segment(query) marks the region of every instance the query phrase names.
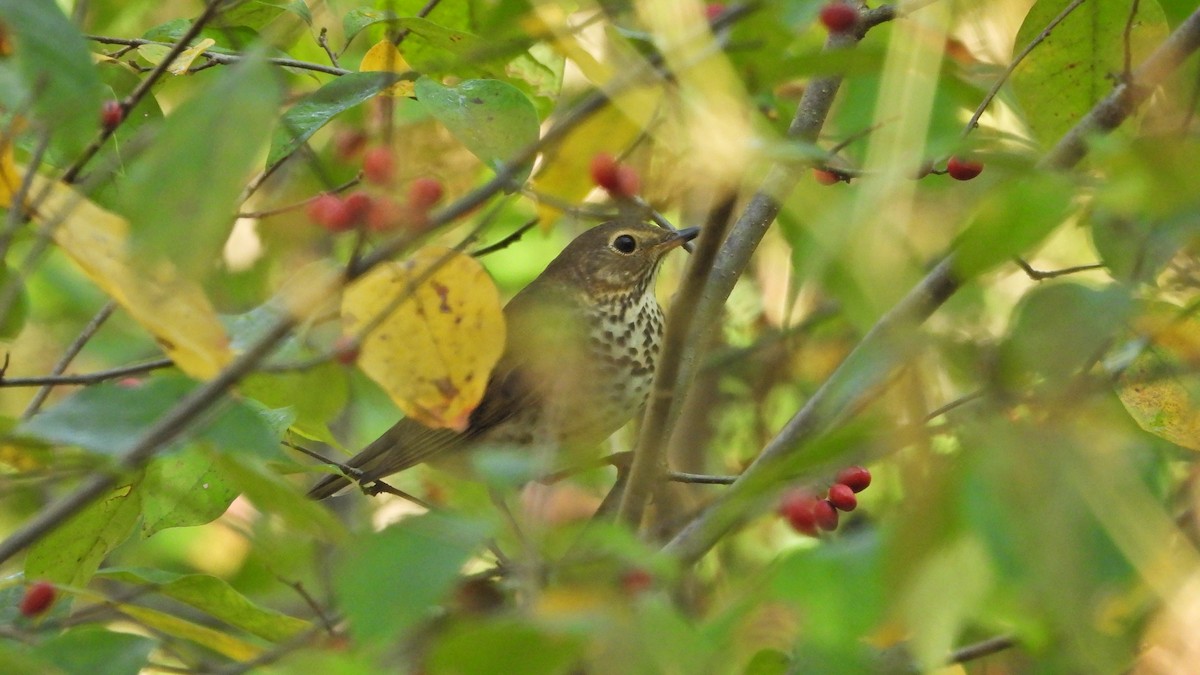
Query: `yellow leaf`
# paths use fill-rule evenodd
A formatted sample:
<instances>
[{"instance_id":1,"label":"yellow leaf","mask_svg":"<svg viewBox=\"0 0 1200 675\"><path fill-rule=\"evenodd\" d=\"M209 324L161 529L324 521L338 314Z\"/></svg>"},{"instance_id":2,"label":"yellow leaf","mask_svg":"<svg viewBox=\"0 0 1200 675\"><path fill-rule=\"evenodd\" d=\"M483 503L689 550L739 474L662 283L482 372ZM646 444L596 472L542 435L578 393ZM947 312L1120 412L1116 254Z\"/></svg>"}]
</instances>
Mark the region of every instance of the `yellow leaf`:
<instances>
[{"instance_id":1,"label":"yellow leaf","mask_svg":"<svg viewBox=\"0 0 1200 675\"><path fill-rule=\"evenodd\" d=\"M1137 331L1151 338L1152 346L1132 363L1122 374L1117 391L1119 399L1136 423L1145 430L1180 446L1200 451L1200 415L1196 400L1200 395L1195 377L1169 375L1170 371L1191 371L1200 360L1200 320L1187 315L1181 315L1182 309L1171 305L1162 304L1151 307L1134 321Z\"/></svg>"},{"instance_id":2,"label":"yellow leaf","mask_svg":"<svg viewBox=\"0 0 1200 675\"><path fill-rule=\"evenodd\" d=\"M411 69L396 47L390 40L384 39L371 47L364 56L360 64L360 72L385 72L402 73L409 72ZM382 92L383 95L397 97L409 97L414 95L414 81L401 81L391 86Z\"/></svg>"},{"instance_id":3,"label":"yellow leaf","mask_svg":"<svg viewBox=\"0 0 1200 675\"><path fill-rule=\"evenodd\" d=\"M418 251L409 261L379 266L351 285L343 297L342 312L347 332L364 335L358 360L358 366L384 389L408 416L433 428L465 429L468 417L482 397L490 373L504 349L505 327L499 294L489 276L473 258L447 249L431 247Z\"/></svg>"},{"instance_id":4,"label":"yellow leaf","mask_svg":"<svg viewBox=\"0 0 1200 675\"><path fill-rule=\"evenodd\" d=\"M11 206L13 197L21 182L21 177L14 162L11 144L5 143L0 149L0 207L7 208Z\"/></svg>"},{"instance_id":5,"label":"yellow leaf","mask_svg":"<svg viewBox=\"0 0 1200 675\"><path fill-rule=\"evenodd\" d=\"M121 217L98 206L68 186L36 175L29 190L31 195L46 195L32 214L34 221L44 227L51 227L54 241L82 269L84 273L147 330L182 371L197 379L207 379L216 375L231 359L227 336L208 298L199 286L181 276L167 260L149 260L143 255L134 260L129 253L128 223Z\"/></svg>"},{"instance_id":6,"label":"yellow leaf","mask_svg":"<svg viewBox=\"0 0 1200 675\"><path fill-rule=\"evenodd\" d=\"M195 60L216 43L214 39L206 38L180 53L168 67L168 71L175 75L179 75L186 74Z\"/></svg>"}]
</instances>

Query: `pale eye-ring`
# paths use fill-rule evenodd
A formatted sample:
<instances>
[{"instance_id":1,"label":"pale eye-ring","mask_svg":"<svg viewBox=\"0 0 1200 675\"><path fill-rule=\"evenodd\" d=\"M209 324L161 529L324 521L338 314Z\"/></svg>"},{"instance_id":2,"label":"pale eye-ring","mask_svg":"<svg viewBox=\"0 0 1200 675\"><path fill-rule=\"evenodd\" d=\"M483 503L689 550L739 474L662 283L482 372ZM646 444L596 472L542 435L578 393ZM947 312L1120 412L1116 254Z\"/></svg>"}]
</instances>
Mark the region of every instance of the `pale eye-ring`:
<instances>
[{"instance_id":1,"label":"pale eye-ring","mask_svg":"<svg viewBox=\"0 0 1200 675\"><path fill-rule=\"evenodd\" d=\"M611 245L613 249L623 254L631 254L637 249L637 242L633 236L627 234L623 234L614 238Z\"/></svg>"}]
</instances>

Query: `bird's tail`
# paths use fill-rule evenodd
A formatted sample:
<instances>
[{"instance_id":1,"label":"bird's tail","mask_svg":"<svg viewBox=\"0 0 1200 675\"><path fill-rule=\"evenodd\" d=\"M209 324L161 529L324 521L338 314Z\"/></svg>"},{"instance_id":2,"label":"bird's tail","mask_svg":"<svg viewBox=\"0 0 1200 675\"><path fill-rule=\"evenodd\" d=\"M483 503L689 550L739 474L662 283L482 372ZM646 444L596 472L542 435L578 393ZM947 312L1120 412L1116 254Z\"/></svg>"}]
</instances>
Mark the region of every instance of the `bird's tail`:
<instances>
[{"instance_id":1,"label":"bird's tail","mask_svg":"<svg viewBox=\"0 0 1200 675\"><path fill-rule=\"evenodd\" d=\"M352 470L351 475L331 475L323 477L308 492L309 498L324 499L333 495L354 482L365 486L372 482L420 463L434 455L455 448L463 442L462 435L445 429L433 430L410 419L403 419L357 454L345 462L343 466Z\"/></svg>"}]
</instances>

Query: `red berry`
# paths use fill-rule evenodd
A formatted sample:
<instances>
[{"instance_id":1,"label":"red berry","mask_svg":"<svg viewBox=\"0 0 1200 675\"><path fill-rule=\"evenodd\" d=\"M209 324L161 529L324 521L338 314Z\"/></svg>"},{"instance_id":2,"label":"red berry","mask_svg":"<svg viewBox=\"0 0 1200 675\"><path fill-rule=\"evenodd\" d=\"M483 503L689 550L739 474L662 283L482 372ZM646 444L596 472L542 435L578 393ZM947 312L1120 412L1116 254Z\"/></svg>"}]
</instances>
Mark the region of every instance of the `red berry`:
<instances>
[{"instance_id":1,"label":"red berry","mask_svg":"<svg viewBox=\"0 0 1200 675\"><path fill-rule=\"evenodd\" d=\"M834 0L823 7L820 12L820 22L831 32L837 33L847 31L854 27L858 20L858 12L847 4L838 0Z\"/></svg>"},{"instance_id":2,"label":"red berry","mask_svg":"<svg viewBox=\"0 0 1200 675\"><path fill-rule=\"evenodd\" d=\"M831 531L837 528L839 518L838 512L828 500L819 500L813 505L812 510L813 517L817 525L824 530Z\"/></svg>"},{"instance_id":3,"label":"red berry","mask_svg":"<svg viewBox=\"0 0 1200 675\"><path fill-rule=\"evenodd\" d=\"M417 211L425 211L441 200L444 194L444 187L438 179L430 177L424 177L414 180L410 185L408 191L408 201L410 206Z\"/></svg>"},{"instance_id":4,"label":"red berry","mask_svg":"<svg viewBox=\"0 0 1200 675\"><path fill-rule=\"evenodd\" d=\"M26 617L36 616L44 612L54 603L57 593L56 589L51 583L40 581L29 586L21 600L19 607L20 613Z\"/></svg>"},{"instance_id":5,"label":"red berry","mask_svg":"<svg viewBox=\"0 0 1200 675\"><path fill-rule=\"evenodd\" d=\"M707 19L710 23L713 21L723 13L725 9L725 5L721 3L708 3L705 7L705 14Z\"/></svg>"},{"instance_id":6,"label":"red berry","mask_svg":"<svg viewBox=\"0 0 1200 675\"><path fill-rule=\"evenodd\" d=\"M814 168L813 173L814 179L819 183L823 185L834 185L842 179L837 173L822 169Z\"/></svg>"},{"instance_id":7,"label":"red berry","mask_svg":"<svg viewBox=\"0 0 1200 675\"><path fill-rule=\"evenodd\" d=\"M373 204L373 198L369 195L363 192L353 192L346 196L343 201L344 207L349 215L351 225L354 225L365 222Z\"/></svg>"},{"instance_id":8,"label":"red berry","mask_svg":"<svg viewBox=\"0 0 1200 675\"><path fill-rule=\"evenodd\" d=\"M348 366L354 365L358 358L360 353L360 346L352 336L344 335L337 338L333 345L333 352L335 360L340 364Z\"/></svg>"},{"instance_id":9,"label":"red berry","mask_svg":"<svg viewBox=\"0 0 1200 675\"><path fill-rule=\"evenodd\" d=\"M620 579L620 583L625 592L629 595L638 595L647 590L653 585L653 576L646 570L639 568L632 568L622 573Z\"/></svg>"},{"instance_id":10,"label":"red berry","mask_svg":"<svg viewBox=\"0 0 1200 675\"><path fill-rule=\"evenodd\" d=\"M308 203L307 212L310 220L331 232L341 232L351 229L354 224L353 215L343 199L336 195L325 193Z\"/></svg>"},{"instance_id":11,"label":"red berry","mask_svg":"<svg viewBox=\"0 0 1200 675\"><path fill-rule=\"evenodd\" d=\"M388 185L392 180L395 173L395 159L389 149L384 147L374 147L366 152L363 159L363 174L367 181L380 185Z\"/></svg>"},{"instance_id":12,"label":"red berry","mask_svg":"<svg viewBox=\"0 0 1200 675\"><path fill-rule=\"evenodd\" d=\"M590 172L593 183L611 193L618 190L618 169L619 165L613 155L601 152L593 156L590 165Z\"/></svg>"},{"instance_id":13,"label":"red berry","mask_svg":"<svg viewBox=\"0 0 1200 675\"><path fill-rule=\"evenodd\" d=\"M984 167L982 163L977 161L961 158L957 156L952 156L947 163L947 173L953 178L957 180L964 181L970 180L978 176L983 171Z\"/></svg>"},{"instance_id":14,"label":"red berry","mask_svg":"<svg viewBox=\"0 0 1200 675\"><path fill-rule=\"evenodd\" d=\"M116 386L127 389L132 389L140 387L144 382L143 378L131 377L124 377L116 381Z\"/></svg>"},{"instance_id":15,"label":"red berry","mask_svg":"<svg viewBox=\"0 0 1200 675\"><path fill-rule=\"evenodd\" d=\"M124 115L124 110L119 102L115 100L107 100L102 104L101 117L101 124L103 129L107 131L112 131L123 121Z\"/></svg>"},{"instance_id":16,"label":"red berry","mask_svg":"<svg viewBox=\"0 0 1200 675\"><path fill-rule=\"evenodd\" d=\"M810 536L817 536L817 526L813 509L818 501L811 493L802 489L794 489L785 493L781 499L778 511L780 515L787 519L789 523L797 532Z\"/></svg>"},{"instance_id":17,"label":"red berry","mask_svg":"<svg viewBox=\"0 0 1200 675\"><path fill-rule=\"evenodd\" d=\"M837 510L848 512L853 511L857 505L857 500L854 490L849 486L843 483L836 483L830 487L828 494L828 500Z\"/></svg>"},{"instance_id":18,"label":"red berry","mask_svg":"<svg viewBox=\"0 0 1200 675\"><path fill-rule=\"evenodd\" d=\"M869 470L861 466L852 466L839 471L834 482L848 486L855 493L860 492L867 488L871 483L872 478Z\"/></svg>"},{"instance_id":19,"label":"red berry","mask_svg":"<svg viewBox=\"0 0 1200 675\"><path fill-rule=\"evenodd\" d=\"M619 165L617 168L617 189L609 193L615 197L632 197L637 195L640 191L640 177L635 169L626 165Z\"/></svg>"}]
</instances>

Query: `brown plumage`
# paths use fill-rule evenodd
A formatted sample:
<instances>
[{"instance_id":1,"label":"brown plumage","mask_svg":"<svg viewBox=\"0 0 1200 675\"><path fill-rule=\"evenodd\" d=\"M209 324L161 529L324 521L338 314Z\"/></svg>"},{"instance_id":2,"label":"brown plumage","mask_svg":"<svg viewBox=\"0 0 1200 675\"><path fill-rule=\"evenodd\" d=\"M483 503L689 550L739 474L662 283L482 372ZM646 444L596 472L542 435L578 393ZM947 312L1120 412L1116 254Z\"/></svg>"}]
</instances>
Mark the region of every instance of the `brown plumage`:
<instances>
[{"instance_id":1,"label":"brown plumage","mask_svg":"<svg viewBox=\"0 0 1200 675\"><path fill-rule=\"evenodd\" d=\"M405 418L344 464L362 473L356 478L364 485L428 460L451 457L461 450L487 444L553 448L567 451L596 445L629 421L642 407L649 392L663 328L663 316L653 288L662 256L696 236L696 227L674 232L646 224L615 221L596 226L574 239L541 274L506 305L507 339L505 351L492 374L480 404L470 416L468 427L463 433L429 428ZM351 482L344 476L325 476L308 493L318 500L332 495Z\"/></svg>"}]
</instances>

